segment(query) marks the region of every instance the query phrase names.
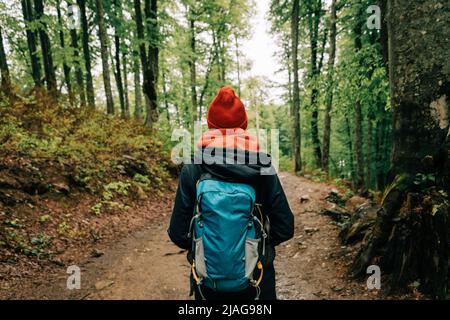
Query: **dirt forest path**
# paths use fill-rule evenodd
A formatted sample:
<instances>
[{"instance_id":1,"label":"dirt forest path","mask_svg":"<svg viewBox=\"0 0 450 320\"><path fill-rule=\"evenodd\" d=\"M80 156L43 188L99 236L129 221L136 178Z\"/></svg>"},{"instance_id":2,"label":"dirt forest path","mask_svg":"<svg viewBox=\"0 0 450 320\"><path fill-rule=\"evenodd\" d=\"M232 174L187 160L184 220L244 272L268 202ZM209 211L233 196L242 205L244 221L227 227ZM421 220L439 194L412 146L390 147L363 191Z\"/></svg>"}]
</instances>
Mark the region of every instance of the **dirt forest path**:
<instances>
[{"instance_id":1,"label":"dirt forest path","mask_svg":"<svg viewBox=\"0 0 450 320\"><path fill-rule=\"evenodd\" d=\"M354 249L342 246L337 238L338 228L330 223L331 219L318 213L328 205L325 198L334 187L323 183L318 183L283 172L280 177L295 217L295 234L294 238L278 247L275 265L277 273L277 291L279 299L370 299L376 297L376 292L366 290L364 283L349 281L345 276L346 267L354 253ZM82 266L82 289L70 291L64 288L65 284L63 280L68 275L61 275L60 287L51 291L59 298L78 299L190 299L188 295L188 283L189 267L185 253L170 242L166 232L170 211L164 213L151 226L115 243L105 250L103 257L92 259ZM300 202L300 197L304 197L305 201Z\"/></svg>"}]
</instances>

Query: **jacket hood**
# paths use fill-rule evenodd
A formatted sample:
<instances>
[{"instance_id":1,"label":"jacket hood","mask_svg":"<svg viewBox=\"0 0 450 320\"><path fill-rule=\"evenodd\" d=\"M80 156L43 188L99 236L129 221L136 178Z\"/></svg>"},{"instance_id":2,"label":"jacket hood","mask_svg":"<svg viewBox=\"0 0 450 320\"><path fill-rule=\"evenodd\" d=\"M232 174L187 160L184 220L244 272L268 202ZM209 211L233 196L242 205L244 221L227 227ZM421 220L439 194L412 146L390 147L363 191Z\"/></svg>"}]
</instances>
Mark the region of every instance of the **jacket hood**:
<instances>
[{"instance_id":1,"label":"jacket hood","mask_svg":"<svg viewBox=\"0 0 450 320\"><path fill-rule=\"evenodd\" d=\"M200 147L195 153L193 158L194 164L201 165L204 171L222 180L229 181L240 181L244 182L249 181L254 181L255 178L262 175L269 175L276 174L276 172L272 165L272 160L270 155L263 152L243 150L234 148Z\"/></svg>"}]
</instances>

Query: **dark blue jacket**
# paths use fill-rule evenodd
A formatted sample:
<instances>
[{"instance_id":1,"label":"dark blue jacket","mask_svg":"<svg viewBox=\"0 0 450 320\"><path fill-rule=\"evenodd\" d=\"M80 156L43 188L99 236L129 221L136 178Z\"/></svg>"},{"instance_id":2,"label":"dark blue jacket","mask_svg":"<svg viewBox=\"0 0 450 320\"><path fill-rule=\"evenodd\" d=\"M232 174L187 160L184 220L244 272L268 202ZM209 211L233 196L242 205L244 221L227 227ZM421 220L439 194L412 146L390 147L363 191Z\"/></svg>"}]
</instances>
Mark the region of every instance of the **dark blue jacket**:
<instances>
[{"instance_id":1,"label":"dark blue jacket","mask_svg":"<svg viewBox=\"0 0 450 320\"><path fill-rule=\"evenodd\" d=\"M184 165L181 171L175 202L168 231L169 237L175 244L181 248L189 250L192 248L191 240L188 236L190 221L193 215L196 198L196 184L200 177L204 173L208 173L222 180L246 183L250 185L255 189L256 195L256 203L261 204L263 214L269 218L270 224L269 238L267 252L269 252L266 263L267 270L273 269L273 260L275 257L275 246L293 237L294 231L294 218L277 174L261 174L263 169L271 169L271 163L265 164L258 160L263 159L260 154L256 154L258 161L254 164L248 159L256 153L245 151L245 164L225 164L225 160L222 164L207 164L203 163L197 164L192 163ZM274 293L266 296L274 297L275 293L275 275L273 271L269 279L267 279L271 273L268 272L263 282L270 282L270 291ZM264 156L270 158L270 156L264 154ZM261 298L265 298L262 292Z\"/></svg>"}]
</instances>

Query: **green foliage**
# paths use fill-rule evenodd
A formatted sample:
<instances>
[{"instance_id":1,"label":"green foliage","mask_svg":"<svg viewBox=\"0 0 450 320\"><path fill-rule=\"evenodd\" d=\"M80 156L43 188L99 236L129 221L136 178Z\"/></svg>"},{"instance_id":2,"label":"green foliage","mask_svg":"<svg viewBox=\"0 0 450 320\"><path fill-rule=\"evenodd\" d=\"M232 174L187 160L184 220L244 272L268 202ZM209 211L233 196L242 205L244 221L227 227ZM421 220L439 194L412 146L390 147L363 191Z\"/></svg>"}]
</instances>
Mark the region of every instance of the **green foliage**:
<instances>
[{"instance_id":1,"label":"green foliage","mask_svg":"<svg viewBox=\"0 0 450 320\"><path fill-rule=\"evenodd\" d=\"M432 173L430 174L417 173L414 178L413 181L414 184L419 186L422 185L427 185L435 183L436 179L435 174Z\"/></svg>"},{"instance_id":2,"label":"green foliage","mask_svg":"<svg viewBox=\"0 0 450 320\"><path fill-rule=\"evenodd\" d=\"M287 171L292 172L294 169L294 164L292 158L288 156L284 156L284 155L280 157L279 162L279 169L282 171Z\"/></svg>"},{"instance_id":3,"label":"green foliage","mask_svg":"<svg viewBox=\"0 0 450 320\"><path fill-rule=\"evenodd\" d=\"M28 242L21 238L15 236L8 240L13 240L16 242L15 247L15 252L22 253L27 256L34 256L38 258L48 258L51 253L46 250L50 245L51 241L51 237L45 235L41 233L32 237L30 241Z\"/></svg>"},{"instance_id":4,"label":"green foliage","mask_svg":"<svg viewBox=\"0 0 450 320\"><path fill-rule=\"evenodd\" d=\"M311 173L312 175L311 180L317 182L326 182L328 179L327 175L323 170L319 169L314 169Z\"/></svg>"},{"instance_id":5,"label":"green foliage","mask_svg":"<svg viewBox=\"0 0 450 320\"><path fill-rule=\"evenodd\" d=\"M57 228L57 232L61 235L66 235L67 233L70 229L70 225L65 221L64 221L60 223Z\"/></svg>"},{"instance_id":6,"label":"green foliage","mask_svg":"<svg viewBox=\"0 0 450 320\"><path fill-rule=\"evenodd\" d=\"M115 193L119 195L127 196L128 195L128 191L131 185L130 183L121 181L115 181L117 182L112 182L108 184L104 187L105 191L103 194L106 199L105 194L110 199L112 198L112 194Z\"/></svg>"},{"instance_id":7,"label":"green foliage","mask_svg":"<svg viewBox=\"0 0 450 320\"><path fill-rule=\"evenodd\" d=\"M128 210L129 206L123 204L115 200L119 196L127 197L129 193L129 190L132 185L130 182L119 181L111 182L104 186L104 192L103 190L101 201L98 202L91 207L91 212L96 215L100 215L104 208L113 209L115 208L121 210Z\"/></svg>"},{"instance_id":8,"label":"green foliage","mask_svg":"<svg viewBox=\"0 0 450 320\"><path fill-rule=\"evenodd\" d=\"M50 220L51 220L51 216L47 214L48 215L43 215L39 217L39 222L44 223Z\"/></svg>"}]
</instances>

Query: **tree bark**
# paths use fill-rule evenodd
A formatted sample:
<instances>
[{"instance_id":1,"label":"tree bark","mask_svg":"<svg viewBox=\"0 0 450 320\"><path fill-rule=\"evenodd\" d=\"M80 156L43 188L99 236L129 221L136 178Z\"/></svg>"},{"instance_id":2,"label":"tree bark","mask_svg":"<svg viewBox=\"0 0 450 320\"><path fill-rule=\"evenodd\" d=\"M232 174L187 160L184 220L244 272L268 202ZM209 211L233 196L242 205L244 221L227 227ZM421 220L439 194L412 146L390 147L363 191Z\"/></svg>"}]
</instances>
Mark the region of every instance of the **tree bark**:
<instances>
[{"instance_id":1,"label":"tree bark","mask_svg":"<svg viewBox=\"0 0 450 320\"><path fill-rule=\"evenodd\" d=\"M125 104L125 118L129 118L130 116L130 104L128 90L129 89L128 84L128 68L127 51L129 51L125 49L122 53L122 57L123 75L124 92Z\"/></svg>"},{"instance_id":2,"label":"tree bark","mask_svg":"<svg viewBox=\"0 0 450 320\"><path fill-rule=\"evenodd\" d=\"M83 74L80 62L80 57L78 43L78 35L75 28L74 30L74 28L70 30L71 44L71 46L73 50L75 70L75 77L77 85L76 90L77 91L79 95L80 103L81 108L84 108L86 105L86 101L85 90L84 85Z\"/></svg>"},{"instance_id":3,"label":"tree bark","mask_svg":"<svg viewBox=\"0 0 450 320\"><path fill-rule=\"evenodd\" d=\"M347 114L345 114L345 124L347 136L347 142L348 154L349 162L350 176L352 183L352 185L355 181L354 158L353 160L353 147L350 123L349 118Z\"/></svg>"},{"instance_id":4,"label":"tree bark","mask_svg":"<svg viewBox=\"0 0 450 320\"><path fill-rule=\"evenodd\" d=\"M72 107L74 104L74 97L72 89L71 81L70 76L70 68L66 60L66 56L65 52L64 52L63 61L63 72L69 99L69 102ZM62 20L61 13L60 5L60 0L57 0L56 5L58 24L60 29L59 31L59 35L60 45L63 50L64 51L65 47L65 40Z\"/></svg>"},{"instance_id":5,"label":"tree bark","mask_svg":"<svg viewBox=\"0 0 450 320\"><path fill-rule=\"evenodd\" d=\"M170 115L169 104L167 94L168 96L166 80L166 75L164 67L162 69L162 82L164 101L164 105L166 113L167 120L168 122L170 132L171 130L170 131L171 126L171 119Z\"/></svg>"},{"instance_id":6,"label":"tree bark","mask_svg":"<svg viewBox=\"0 0 450 320\"><path fill-rule=\"evenodd\" d=\"M193 17L194 13L192 8L189 8L188 15L190 36L189 40L190 48L190 56L188 62L190 73L191 98L193 123L201 120L201 115L198 111L197 94L196 84L197 80L196 71L196 54L197 56L196 47L196 38L195 21Z\"/></svg>"},{"instance_id":7,"label":"tree bark","mask_svg":"<svg viewBox=\"0 0 450 320\"><path fill-rule=\"evenodd\" d=\"M34 21L33 9L32 8L31 0L21 0L22 7L22 11L26 27L26 32L28 49L30 57L31 64L32 70L32 76L36 87L40 87L42 85L41 78L41 67L39 59L37 53L37 46L36 33L30 28L30 24Z\"/></svg>"},{"instance_id":8,"label":"tree bark","mask_svg":"<svg viewBox=\"0 0 450 320\"><path fill-rule=\"evenodd\" d=\"M115 21L113 22L114 26L114 34L115 56L115 74L117 89L118 93L121 112L121 116L125 118L126 114L125 100L123 83L122 79L121 60L121 46L119 25L120 21L119 20L121 9L121 5L119 0L114 0L113 18Z\"/></svg>"},{"instance_id":9,"label":"tree bark","mask_svg":"<svg viewBox=\"0 0 450 320\"><path fill-rule=\"evenodd\" d=\"M331 125L331 111L333 103L334 83L333 85L334 73L334 67L336 52L337 17L336 12L336 0L332 0L330 11L331 24L330 29L330 40L329 57L328 64L327 85L325 102L326 104L324 118L323 145L322 164L322 168L328 175L329 171L329 161L330 147Z\"/></svg>"},{"instance_id":10,"label":"tree bark","mask_svg":"<svg viewBox=\"0 0 450 320\"><path fill-rule=\"evenodd\" d=\"M293 136L292 134L294 153L294 166L295 172L299 172L302 170L301 151L301 141L300 118L300 100L299 91L298 56L299 26L299 0L293 0L293 4L291 16L291 27L292 49L292 57L293 79L293 115L294 119L293 124Z\"/></svg>"},{"instance_id":11,"label":"tree bark","mask_svg":"<svg viewBox=\"0 0 450 320\"><path fill-rule=\"evenodd\" d=\"M144 95L146 100L147 112L145 122L146 127L150 129L153 127L153 123L157 121L158 117L157 92L158 74L158 58L159 54L158 41L157 7L157 0L145 0L145 13L147 25L147 37L150 39L148 49L148 60L146 73L147 75L144 79Z\"/></svg>"},{"instance_id":12,"label":"tree bark","mask_svg":"<svg viewBox=\"0 0 450 320\"><path fill-rule=\"evenodd\" d=\"M142 91L140 75L140 63L138 58L134 58L134 87L135 103L134 117L139 120L142 118Z\"/></svg>"},{"instance_id":13,"label":"tree bark","mask_svg":"<svg viewBox=\"0 0 450 320\"><path fill-rule=\"evenodd\" d=\"M446 299L448 288L449 256L449 196L450 176L449 149L450 145L449 122L450 71L448 65L449 43L442 38L442 34L448 34L450 30L449 22L450 12L446 0L429 0L418 2L403 0L390 0L388 4L388 32L389 72L391 99L393 110L393 142L390 185L386 189L377 219L371 233L366 236L363 246L349 272L354 276L362 276L370 263L376 258L385 275L389 275L387 283L391 291L404 288L410 283L417 280L420 284L419 289L434 298ZM428 18L433 16L433 24Z\"/></svg>"},{"instance_id":14,"label":"tree bark","mask_svg":"<svg viewBox=\"0 0 450 320\"><path fill-rule=\"evenodd\" d=\"M369 190L372 186L372 142L373 138L372 133L373 132L372 117L368 115L367 120L367 171L367 178L366 185Z\"/></svg>"},{"instance_id":15,"label":"tree bark","mask_svg":"<svg viewBox=\"0 0 450 320\"><path fill-rule=\"evenodd\" d=\"M134 4L137 35L140 43L139 48L142 72L143 76L143 89L146 108L146 114L145 125L148 129L152 129L153 123L157 121L158 114L157 105L157 93L158 57L159 52L157 42L158 33L157 30L157 0L145 0L145 12L147 36L149 43L147 51L144 36L144 28L140 0L134 0Z\"/></svg>"},{"instance_id":16,"label":"tree bark","mask_svg":"<svg viewBox=\"0 0 450 320\"><path fill-rule=\"evenodd\" d=\"M0 89L5 92L9 94L11 87L11 81L9 69L8 65L5 51L3 41L2 29L0 25L0 62L1 80Z\"/></svg>"},{"instance_id":17,"label":"tree bark","mask_svg":"<svg viewBox=\"0 0 450 320\"><path fill-rule=\"evenodd\" d=\"M362 117L361 102L358 97L355 106L354 114L355 130L354 136L355 138L356 168L356 178L355 185L358 190L364 187L364 162L362 140ZM360 5L357 12L357 16L354 28L354 37L355 35L354 43L355 53L357 56L362 48L362 30L365 20L362 19L363 15L363 9L362 5ZM363 65L358 56L359 66ZM360 88L361 84L362 83L358 83L356 88Z\"/></svg>"},{"instance_id":18,"label":"tree bark","mask_svg":"<svg viewBox=\"0 0 450 320\"><path fill-rule=\"evenodd\" d=\"M376 138L375 151L376 173L376 189L381 191L384 187L384 169L382 144L383 140L382 140L384 128L384 119L377 119L376 124Z\"/></svg>"},{"instance_id":19,"label":"tree bark","mask_svg":"<svg viewBox=\"0 0 450 320\"><path fill-rule=\"evenodd\" d=\"M45 80L47 85L47 89L56 93L56 89L57 87L55 69L54 67L52 53L50 40L46 30L47 28L45 21L43 19L44 15L44 11L43 0L34 0L36 18L39 22L38 31L40 40L42 56L44 65Z\"/></svg>"},{"instance_id":20,"label":"tree bark","mask_svg":"<svg viewBox=\"0 0 450 320\"><path fill-rule=\"evenodd\" d=\"M311 59L310 64L310 73L309 80L311 84L311 97L310 101L311 113L311 134L315 164L317 168L321 168L322 155L318 129L318 108L317 103L319 91L318 90L316 81L320 72L317 59L318 48L319 28L321 17L321 8L322 4L321 0L316 0L312 5L308 2L309 6L308 11L308 18L310 42Z\"/></svg>"},{"instance_id":21,"label":"tree bark","mask_svg":"<svg viewBox=\"0 0 450 320\"><path fill-rule=\"evenodd\" d=\"M93 82L91 62L90 50L89 45L89 34L87 18L86 9L86 0L76 0L80 10L80 16L82 32L82 43L84 59L86 75L86 93L88 105L91 109L95 108L95 96Z\"/></svg>"},{"instance_id":22,"label":"tree bark","mask_svg":"<svg viewBox=\"0 0 450 320\"><path fill-rule=\"evenodd\" d=\"M114 104L113 100L111 87L110 72L108 58L108 37L104 19L104 11L103 7L102 0L96 0L97 17L99 30L98 34L100 42L101 49L102 71L106 101L108 114L114 114Z\"/></svg>"}]
</instances>

